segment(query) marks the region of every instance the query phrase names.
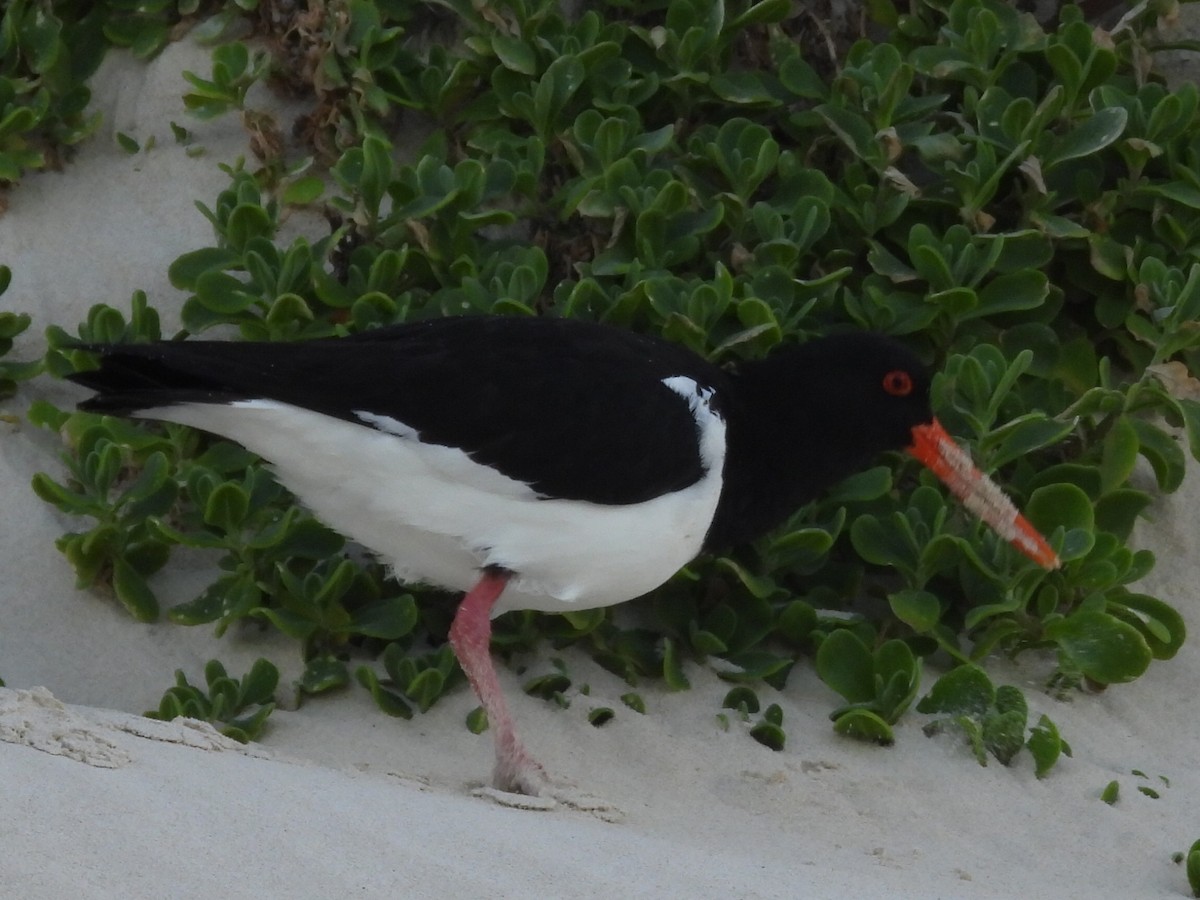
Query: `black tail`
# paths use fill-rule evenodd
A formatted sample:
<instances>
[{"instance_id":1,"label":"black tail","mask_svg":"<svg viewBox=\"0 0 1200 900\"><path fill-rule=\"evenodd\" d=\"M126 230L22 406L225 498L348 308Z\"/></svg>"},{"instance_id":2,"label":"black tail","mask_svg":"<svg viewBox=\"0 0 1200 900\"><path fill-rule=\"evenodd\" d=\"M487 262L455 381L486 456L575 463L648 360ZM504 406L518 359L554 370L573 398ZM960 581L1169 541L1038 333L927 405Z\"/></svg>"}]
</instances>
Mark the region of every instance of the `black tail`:
<instances>
[{"instance_id":1,"label":"black tail","mask_svg":"<svg viewBox=\"0 0 1200 900\"><path fill-rule=\"evenodd\" d=\"M232 390L221 374L228 361L208 357L203 350L206 342L180 343L165 342L152 344L112 345L81 345L78 349L99 354L100 368L76 372L66 377L70 380L96 391L96 395L78 404L79 410L124 416L146 409L190 402L225 403L244 398L244 394Z\"/></svg>"}]
</instances>

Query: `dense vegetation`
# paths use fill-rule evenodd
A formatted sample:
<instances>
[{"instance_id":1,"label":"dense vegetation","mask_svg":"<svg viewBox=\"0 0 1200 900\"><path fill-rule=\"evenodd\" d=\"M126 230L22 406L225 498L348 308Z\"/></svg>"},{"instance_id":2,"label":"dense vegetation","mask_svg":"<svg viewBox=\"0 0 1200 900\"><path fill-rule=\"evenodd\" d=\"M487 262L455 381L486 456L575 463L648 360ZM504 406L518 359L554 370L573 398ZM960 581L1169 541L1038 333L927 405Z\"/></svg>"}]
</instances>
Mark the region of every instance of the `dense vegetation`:
<instances>
[{"instance_id":1,"label":"dense vegetation","mask_svg":"<svg viewBox=\"0 0 1200 900\"><path fill-rule=\"evenodd\" d=\"M1130 588L1155 561L1126 543L1153 490L1174 491L1184 475L1184 442L1200 455L1200 404L1194 399L1200 337L1200 120L1195 86L1169 91L1146 65L1154 8L1143 2L1111 32L1093 28L1073 6L1047 26L997 0L920 0L904 15L886 0L870 5L869 35L830 34L789 0L604 3L567 18L551 0L380 2L344 0L289 18L263 3L251 21L258 39L218 45L210 73L191 73L185 103L197 115L241 114L257 158L228 167L229 187L200 210L212 221L215 241L176 260L170 276L189 296L180 313L188 335L231 322L248 338L286 340L351 332L413 317L480 312L588 317L665 335L725 364L837 329L868 328L900 335L936 368L935 409L1059 549L1064 568L1044 573L979 527L909 462L896 458L848 480L765 539L695 563L632 609L510 614L496 624L499 653L575 642L631 684L651 676L685 687L682 660L718 657L733 687L726 702L767 745L783 745L778 708L760 714L755 684L783 685L797 659L812 657L821 677L847 700L832 716L841 732L884 742L917 695L924 658L955 666L919 705L935 729L951 724L1005 763L1028 745L1041 775L1064 747L1047 717L1029 729L1025 697L980 669L991 653L1051 655L1057 691L1129 681L1181 647L1184 622L1169 604ZM392 715L426 708L461 677L444 639L452 607L443 594L401 587L307 514L245 450L177 426L141 426L37 405L30 417L69 436L68 478L38 475L34 490L83 522L58 542L84 587L107 583L136 619L157 619L161 607L147 580L181 544L220 553L219 575L203 593L166 610L180 624L268 623L298 640L308 668L300 691L319 694L359 680ZM155 52L196 4L100 4L86 17L45 18L20 1L9 6L0 35L0 179L46 163L46 141L61 149L91 128L82 80L96 60L51 50L96 31L143 54ZM210 665L207 693L180 678L158 713L204 715L252 736L264 722L275 680L264 666L240 682ZM127 310L97 305L76 333L89 341L159 339L159 315L136 294ZM263 79L311 98L297 152L269 112L247 106L250 86ZM279 240L280 217L290 205L324 211L332 227L316 239ZM65 328L50 326L46 368L59 375L87 362ZM571 674L561 669L530 682L529 691L567 703ZM211 38L243 21L232 3L200 27ZM399 132L428 134L416 152L395 146ZM0 339L24 323L0 318Z\"/></svg>"}]
</instances>

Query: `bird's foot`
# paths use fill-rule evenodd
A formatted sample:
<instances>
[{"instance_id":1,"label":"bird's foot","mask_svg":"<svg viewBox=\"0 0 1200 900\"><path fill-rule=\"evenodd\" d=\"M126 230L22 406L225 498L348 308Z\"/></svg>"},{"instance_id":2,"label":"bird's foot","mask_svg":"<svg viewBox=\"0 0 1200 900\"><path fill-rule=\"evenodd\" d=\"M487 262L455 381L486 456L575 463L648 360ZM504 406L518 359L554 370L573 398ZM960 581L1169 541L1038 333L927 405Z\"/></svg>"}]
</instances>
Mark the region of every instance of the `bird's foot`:
<instances>
[{"instance_id":1,"label":"bird's foot","mask_svg":"<svg viewBox=\"0 0 1200 900\"><path fill-rule=\"evenodd\" d=\"M512 808L547 811L563 807L589 813L606 822L621 822L625 814L621 809L602 799L581 791L572 785L550 778L540 764L525 756L516 764L497 766L493 786L482 786L475 789L473 795Z\"/></svg>"},{"instance_id":2,"label":"bird's foot","mask_svg":"<svg viewBox=\"0 0 1200 900\"><path fill-rule=\"evenodd\" d=\"M474 789L472 795L511 808L538 811L550 811L563 807L588 813L606 822L621 822L625 816L624 811L607 801L565 785L554 784L549 786L536 795L505 790L489 786L481 786Z\"/></svg>"}]
</instances>

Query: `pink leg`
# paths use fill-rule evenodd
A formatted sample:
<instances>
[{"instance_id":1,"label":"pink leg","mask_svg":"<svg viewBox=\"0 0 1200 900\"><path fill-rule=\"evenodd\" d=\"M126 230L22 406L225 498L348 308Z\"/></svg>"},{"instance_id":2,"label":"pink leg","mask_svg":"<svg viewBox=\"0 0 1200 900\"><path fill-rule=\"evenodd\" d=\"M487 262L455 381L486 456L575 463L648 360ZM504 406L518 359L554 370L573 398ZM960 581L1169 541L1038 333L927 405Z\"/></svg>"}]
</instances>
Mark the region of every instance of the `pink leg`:
<instances>
[{"instance_id":1,"label":"pink leg","mask_svg":"<svg viewBox=\"0 0 1200 900\"><path fill-rule=\"evenodd\" d=\"M459 661L486 713L494 735L496 761L492 782L498 790L537 795L546 782L544 770L527 752L517 735L490 656L491 614L495 604L511 577L511 573L498 567L484 570L479 582L462 598L449 633L449 640Z\"/></svg>"}]
</instances>

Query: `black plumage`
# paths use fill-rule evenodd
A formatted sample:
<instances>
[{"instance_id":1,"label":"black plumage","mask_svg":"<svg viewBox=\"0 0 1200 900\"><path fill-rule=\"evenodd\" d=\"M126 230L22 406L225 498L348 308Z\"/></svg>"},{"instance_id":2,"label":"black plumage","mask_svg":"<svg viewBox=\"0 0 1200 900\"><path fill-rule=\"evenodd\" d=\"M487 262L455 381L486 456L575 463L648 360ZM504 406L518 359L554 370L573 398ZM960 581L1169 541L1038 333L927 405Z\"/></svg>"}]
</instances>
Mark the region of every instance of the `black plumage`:
<instances>
[{"instance_id":1,"label":"black plumage","mask_svg":"<svg viewBox=\"0 0 1200 900\"><path fill-rule=\"evenodd\" d=\"M475 460L552 497L612 505L635 504L694 484L703 474L692 413L662 380L681 375L714 392L712 406L728 423L725 487L704 548L716 549L756 537L883 450L904 446L913 423L930 419L927 376L917 357L893 339L873 334L847 334L781 350L769 358L722 369L675 343L602 325L566 319L477 317L435 319L377 329L349 337L294 343L185 341L100 347L102 367L70 376L98 393L79 408L122 416L175 403L224 403L270 398L366 426L360 411L388 417L415 429L423 442L460 448ZM914 373L914 391L899 399L880 388L884 373L898 369Z\"/></svg>"}]
</instances>

